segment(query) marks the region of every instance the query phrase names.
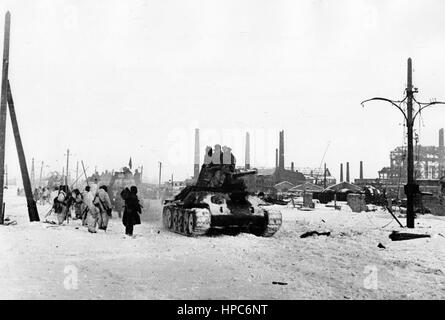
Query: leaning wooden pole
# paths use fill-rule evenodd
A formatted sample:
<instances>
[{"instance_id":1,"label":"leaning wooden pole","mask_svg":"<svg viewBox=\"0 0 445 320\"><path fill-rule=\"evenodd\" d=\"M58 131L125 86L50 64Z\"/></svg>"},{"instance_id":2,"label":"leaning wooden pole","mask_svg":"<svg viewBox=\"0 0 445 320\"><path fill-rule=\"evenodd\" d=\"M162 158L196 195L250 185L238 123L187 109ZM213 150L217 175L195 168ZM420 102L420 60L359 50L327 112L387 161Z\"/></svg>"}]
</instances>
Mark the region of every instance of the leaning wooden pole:
<instances>
[{"instance_id":1,"label":"leaning wooden pole","mask_svg":"<svg viewBox=\"0 0 445 320\"><path fill-rule=\"evenodd\" d=\"M11 89L10 85L8 80L8 89L7 93L8 103L13 132L16 144L19 161L25 193L27 201L28 210L29 218L31 222L36 221L40 221L35 201L33 197L32 191L31 184L26 163L26 160L22 143L18 126L14 105Z\"/></svg>"},{"instance_id":2,"label":"leaning wooden pole","mask_svg":"<svg viewBox=\"0 0 445 320\"><path fill-rule=\"evenodd\" d=\"M9 55L10 29L10 15L9 10L5 16L4 41L3 57L2 74L1 92L0 113L0 209L3 205L4 187L4 176L5 154L5 140L6 128L7 106L7 99L8 77ZM3 210L1 210L0 217L2 214Z\"/></svg>"}]
</instances>

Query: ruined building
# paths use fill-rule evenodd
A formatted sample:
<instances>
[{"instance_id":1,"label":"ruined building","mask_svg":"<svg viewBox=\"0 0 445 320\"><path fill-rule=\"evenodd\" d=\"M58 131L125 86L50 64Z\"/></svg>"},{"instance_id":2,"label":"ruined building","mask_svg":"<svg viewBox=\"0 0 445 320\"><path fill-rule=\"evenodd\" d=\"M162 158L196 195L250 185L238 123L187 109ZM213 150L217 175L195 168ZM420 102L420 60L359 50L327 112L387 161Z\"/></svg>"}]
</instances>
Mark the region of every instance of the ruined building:
<instances>
[{"instance_id":1,"label":"ruined building","mask_svg":"<svg viewBox=\"0 0 445 320\"><path fill-rule=\"evenodd\" d=\"M439 142L438 146L430 146L414 145L414 153L415 179L419 180L426 179L440 179L445 173L444 130L443 128L439 130ZM406 183L407 171L407 148L404 146L399 146L390 152L390 166L382 168L379 172L379 179L384 180L388 180L392 182L401 181L402 183Z\"/></svg>"}]
</instances>

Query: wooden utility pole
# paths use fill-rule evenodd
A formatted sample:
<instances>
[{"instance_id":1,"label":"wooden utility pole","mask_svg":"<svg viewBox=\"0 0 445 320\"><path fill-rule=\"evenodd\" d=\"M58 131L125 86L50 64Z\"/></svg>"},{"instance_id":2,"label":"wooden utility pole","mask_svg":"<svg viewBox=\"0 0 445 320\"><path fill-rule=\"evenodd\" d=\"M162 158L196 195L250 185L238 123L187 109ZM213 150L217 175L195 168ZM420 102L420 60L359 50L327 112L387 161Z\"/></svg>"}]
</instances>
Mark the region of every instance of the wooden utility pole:
<instances>
[{"instance_id":1,"label":"wooden utility pole","mask_svg":"<svg viewBox=\"0 0 445 320\"><path fill-rule=\"evenodd\" d=\"M407 197L407 213L406 215L408 228L415 228L414 202L414 197L420 192L419 185L415 183L414 174L414 161L413 138L413 128L416 117L422 110L432 105L441 104L445 104L445 102L432 101L428 103L418 102L414 97L414 93L418 92L417 88L413 88L412 77L412 62L411 58L408 58L407 65L407 82L406 95L403 100L395 100L379 97L369 99L362 102L362 107L366 102L373 101L384 101L390 103L401 111L406 121L408 146L407 155L407 183L404 187L404 190ZM407 108L406 113L401 105L406 102ZM413 100L418 106L416 112L413 107Z\"/></svg>"},{"instance_id":2,"label":"wooden utility pole","mask_svg":"<svg viewBox=\"0 0 445 320\"><path fill-rule=\"evenodd\" d=\"M31 184L33 190L35 187L35 165L34 158L32 158L32 161L31 176L32 179Z\"/></svg>"},{"instance_id":3,"label":"wooden utility pole","mask_svg":"<svg viewBox=\"0 0 445 320\"><path fill-rule=\"evenodd\" d=\"M78 178L79 180L78 171L79 167L79 163L77 160L76 167L76 180L75 185L77 189L78 183Z\"/></svg>"},{"instance_id":4,"label":"wooden utility pole","mask_svg":"<svg viewBox=\"0 0 445 320\"><path fill-rule=\"evenodd\" d=\"M87 186L89 186L88 179L88 178L84 164L83 159L81 162L82 166L86 181Z\"/></svg>"},{"instance_id":5,"label":"wooden utility pole","mask_svg":"<svg viewBox=\"0 0 445 320\"><path fill-rule=\"evenodd\" d=\"M416 186L414 183L414 168L413 145L413 127L414 123L413 118L413 96L412 73L412 62L411 58L408 59L407 74L407 87L406 91L407 99L407 138L408 142L407 161L407 184L405 187L405 193L407 196L407 228L415 228L414 207L414 197L416 193Z\"/></svg>"},{"instance_id":6,"label":"wooden utility pole","mask_svg":"<svg viewBox=\"0 0 445 320\"><path fill-rule=\"evenodd\" d=\"M159 162L159 180L158 185L160 191L161 188L161 182L162 166L162 162Z\"/></svg>"},{"instance_id":7,"label":"wooden utility pole","mask_svg":"<svg viewBox=\"0 0 445 320\"><path fill-rule=\"evenodd\" d=\"M41 186L43 171L43 167L44 163L42 160L41 164L41 168L39 178L39 187Z\"/></svg>"},{"instance_id":8,"label":"wooden utility pole","mask_svg":"<svg viewBox=\"0 0 445 320\"><path fill-rule=\"evenodd\" d=\"M326 190L327 184L326 169L326 163L324 163L324 187Z\"/></svg>"},{"instance_id":9,"label":"wooden utility pole","mask_svg":"<svg viewBox=\"0 0 445 320\"><path fill-rule=\"evenodd\" d=\"M13 132L15 139L16 147L18 155L21 172L22 176L23 184L27 201L28 210L29 218L31 222L36 221L40 221L35 200L34 200L32 192L31 184L26 163L26 160L17 121L11 89L10 85L8 80L8 103L12 125ZM33 163L34 165L34 158Z\"/></svg>"},{"instance_id":10,"label":"wooden utility pole","mask_svg":"<svg viewBox=\"0 0 445 320\"><path fill-rule=\"evenodd\" d=\"M4 182L5 136L6 126L7 104L9 108L13 132L15 140L24 187L27 201L29 218L31 222L40 220L39 217L35 201L34 201L26 163L26 159L23 148L19 131L10 84L8 78L9 54L10 32L10 23L11 19L9 11L7 11L5 18L4 43L2 77L0 113L0 205L2 209L0 213L0 217L4 217L4 204L3 200L4 192Z\"/></svg>"},{"instance_id":11,"label":"wooden utility pole","mask_svg":"<svg viewBox=\"0 0 445 320\"><path fill-rule=\"evenodd\" d=\"M69 178L68 176L69 176L69 149L67 149L67 152L66 157L67 155L66 164L66 178L65 183L68 187Z\"/></svg>"},{"instance_id":12,"label":"wooden utility pole","mask_svg":"<svg viewBox=\"0 0 445 320\"><path fill-rule=\"evenodd\" d=\"M159 162L159 176L158 185L159 199L161 199L161 182L162 166L162 162Z\"/></svg>"},{"instance_id":13,"label":"wooden utility pole","mask_svg":"<svg viewBox=\"0 0 445 320\"><path fill-rule=\"evenodd\" d=\"M5 140L6 128L7 106L8 77L9 55L10 29L10 15L9 10L5 16L4 41L3 55L2 74L1 94L0 111L0 206L3 207L4 185L4 176L5 154ZM0 216L3 216L3 210L0 211Z\"/></svg>"}]
</instances>

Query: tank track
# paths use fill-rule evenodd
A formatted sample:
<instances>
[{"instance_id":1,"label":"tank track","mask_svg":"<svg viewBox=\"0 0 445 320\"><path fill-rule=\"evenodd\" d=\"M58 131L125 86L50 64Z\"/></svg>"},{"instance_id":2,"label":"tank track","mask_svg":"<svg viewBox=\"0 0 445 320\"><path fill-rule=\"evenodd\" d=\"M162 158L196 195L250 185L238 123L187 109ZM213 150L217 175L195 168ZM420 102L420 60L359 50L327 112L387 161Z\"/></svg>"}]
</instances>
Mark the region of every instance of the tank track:
<instances>
[{"instance_id":1,"label":"tank track","mask_svg":"<svg viewBox=\"0 0 445 320\"><path fill-rule=\"evenodd\" d=\"M206 234L210 228L211 224L211 215L209 210L204 208L198 208L186 209L174 206L165 206L163 210L163 224L164 228L170 231L184 235L192 237Z\"/></svg>"},{"instance_id":2,"label":"tank track","mask_svg":"<svg viewBox=\"0 0 445 320\"><path fill-rule=\"evenodd\" d=\"M264 228L261 234L260 235L264 237L270 237L274 235L280 228L282 223L282 215L280 211L277 211L274 210L270 211L265 211L264 214L266 219L266 223Z\"/></svg>"}]
</instances>

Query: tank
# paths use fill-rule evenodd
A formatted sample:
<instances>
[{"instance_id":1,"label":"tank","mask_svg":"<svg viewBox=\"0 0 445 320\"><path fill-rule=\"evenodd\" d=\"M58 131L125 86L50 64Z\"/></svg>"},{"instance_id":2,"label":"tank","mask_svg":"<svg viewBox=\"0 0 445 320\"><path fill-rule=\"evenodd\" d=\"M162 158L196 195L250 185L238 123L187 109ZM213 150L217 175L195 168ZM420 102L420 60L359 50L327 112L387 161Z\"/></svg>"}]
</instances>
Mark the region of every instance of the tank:
<instances>
[{"instance_id":1,"label":"tank","mask_svg":"<svg viewBox=\"0 0 445 320\"><path fill-rule=\"evenodd\" d=\"M108 184L108 193L114 210L118 213L118 217L121 217L123 212L124 202L120 195L121 191L125 188L129 188L132 186L137 186L138 190L138 196L140 200L142 207L143 213L147 213L149 209L150 205L149 198L147 195L147 187L138 180L138 178L133 174L131 172L128 168L124 168L123 171L115 172Z\"/></svg>"},{"instance_id":2,"label":"tank","mask_svg":"<svg viewBox=\"0 0 445 320\"><path fill-rule=\"evenodd\" d=\"M257 170L249 170L243 171L235 168L234 156L230 157L229 163L222 163L222 156L220 161L210 161L207 153L205 161L202 166L197 180L191 185L186 187L172 199L165 201L163 209L163 226L167 230L187 236L200 236L208 234L213 230L235 229L241 232L246 232L265 237L273 236L281 227L282 216L280 211L272 208L272 206L256 196L249 195L243 176L256 174Z\"/></svg>"},{"instance_id":3,"label":"tank","mask_svg":"<svg viewBox=\"0 0 445 320\"><path fill-rule=\"evenodd\" d=\"M135 185L135 181L131 172L125 171L120 172L115 172L110 181L108 185L108 192L113 208L118 212L118 216L121 217L123 210L124 202L120 196L120 192L126 187L130 188L131 186Z\"/></svg>"}]
</instances>

